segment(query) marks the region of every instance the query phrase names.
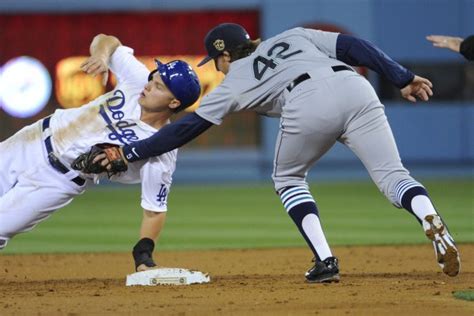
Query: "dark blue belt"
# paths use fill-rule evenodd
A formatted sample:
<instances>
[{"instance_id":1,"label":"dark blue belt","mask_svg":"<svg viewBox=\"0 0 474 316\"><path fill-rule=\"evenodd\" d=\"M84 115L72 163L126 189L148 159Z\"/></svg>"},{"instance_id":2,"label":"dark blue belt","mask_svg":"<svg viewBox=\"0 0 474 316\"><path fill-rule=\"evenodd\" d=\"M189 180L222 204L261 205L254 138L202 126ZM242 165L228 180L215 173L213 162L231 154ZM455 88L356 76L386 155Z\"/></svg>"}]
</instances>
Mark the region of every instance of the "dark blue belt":
<instances>
[{"instance_id":1,"label":"dark blue belt","mask_svg":"<svg viewBox=\"0 0 474 316\"><path fill-rule=\"evenodd\" d=\"M287 90L290 92L299 84L311 78L309 74L307 73L305 73L299 76L295 79L287 86ZM344 65L337 65L331 67L334 72L344 71L345 70L350 71L354 71L352 68Z\"/></svg>"},{"instance_id":2,"label":"dark blue belt","mask_svg":"<svg viewBox=\"0 0 474 316\"><path fill-rule=\"evenodd\" d=\"M49 162L52 167L56 170L63 174L68 174L71 170L67 167L58 159L54 153L51 140L51 136L49 136L44 139L44 143L46 148ZM42 131L44 132L48 129L50 125L50 121L51 117L46 117L48 118L43 119L42 126ZM80 186L82 186L85 184L85 180L82 177L78 176L70 180Z\"/></svg>"}]
</instances>

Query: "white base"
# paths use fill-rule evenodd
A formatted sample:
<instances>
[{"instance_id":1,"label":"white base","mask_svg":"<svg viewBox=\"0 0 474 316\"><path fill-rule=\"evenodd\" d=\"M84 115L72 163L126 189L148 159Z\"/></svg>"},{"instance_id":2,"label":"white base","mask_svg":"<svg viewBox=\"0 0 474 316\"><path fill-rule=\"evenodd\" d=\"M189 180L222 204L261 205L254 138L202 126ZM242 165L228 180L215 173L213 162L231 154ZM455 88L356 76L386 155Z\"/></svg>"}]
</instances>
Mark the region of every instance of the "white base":
<instances>
[{"instance_id":1,"label":"white base","mask_svg":"<svg viewBox=\"0 0 474 316\"><path fill-rule=\"evenodd\" d=\"M167 285L187 285L199 283L210 283L210 276L201 272L178 268L156 268L158 269L148 270L127 275L126 286L131 286L140 285L144 286Z\"/></svg>"}]
</instances>

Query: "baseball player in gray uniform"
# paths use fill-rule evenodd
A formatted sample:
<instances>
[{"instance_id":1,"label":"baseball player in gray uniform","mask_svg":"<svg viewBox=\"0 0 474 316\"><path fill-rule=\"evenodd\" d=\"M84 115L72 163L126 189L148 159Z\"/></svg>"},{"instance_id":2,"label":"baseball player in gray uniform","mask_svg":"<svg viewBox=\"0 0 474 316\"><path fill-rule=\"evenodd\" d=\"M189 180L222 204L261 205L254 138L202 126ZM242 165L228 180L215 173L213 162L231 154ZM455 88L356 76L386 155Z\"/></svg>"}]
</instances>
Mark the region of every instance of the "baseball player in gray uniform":
<instances>
[{"instance_id":1,"label":"baseball player in gray uniform","mask_svg":"<svg viewBox=\"0 0 474 316\"><path fill-rule=\"evenodd\" d=\"M291 29L264 41L252 40L243 27L237 24L225 23L215 27L206 35L205 44L208 55L200 64L213 60L217 70L223 72L226 76L222 83L204 98L196 111L167 126L148 139L124 146L120 149L129 162L157 155L181 146L193 139L213 125L219 125L225 116L233 112L252 110L264 115L280 117L280 128L275 148L273 179L275 188L285 208L314 254L315 265L305 274L307 282L339 282L338 260L331 251L323 232L317 207L306 180L307 171L338 141L349 147L359 158L382 193L397 207L404 208L414 215L421 224L426 235L433 243L437 261L445 273L451 276L457 275L460 269L459 254L454 242L441 218L434 207L425 188L410 176L402 164L393 135L384 112L384 108L369 82L353 70L350 66L366 66L387 78L400 89L402 96L415 103L417 98L426 101L432 94L432 85L430 81L415 75L388 57L371 43L349 35L302 28ZM95 162L101 161L103 168L110 168L109 161L102 156L96 156Z\"/></svg>"},{"instance_id":2,"label":"baseball player in gray uniform","mask_svg":"<svg viewBox=\"0 0 474 316\"><path fill-rule=\"evenodd\" d=\"M200 95L200 84L196 74L186 62L177 60L166 64L157 62L157 67L151 74L146 66L136 59L131 48L122 45L117 38L100 34L94 38L90 46L91 55L80 68L88 74L108 73L109 67L115 75L118 82L115 89L79 108L66 110L58 109L52 115L24 128L0 144L0 250L6 246L8 241L19 233L29 231L56 211L70 203L74 197L81 194L90 186L99 182L99 178L105 174L92 176L69 167L78 154L86 152L96 143L125 144L151 136L168 123L171 116L193 104ZM143 216L140 232L140 239L133 249L136 270L141 271L155 266L152 256L155 241L158 237L165 221L167 210L167 198L172 182L172 175L175 169L177 150L131 164L122 172L110 176L111 181L123 183L141 183L141 204Z\"/></svg>"}]
</instances>

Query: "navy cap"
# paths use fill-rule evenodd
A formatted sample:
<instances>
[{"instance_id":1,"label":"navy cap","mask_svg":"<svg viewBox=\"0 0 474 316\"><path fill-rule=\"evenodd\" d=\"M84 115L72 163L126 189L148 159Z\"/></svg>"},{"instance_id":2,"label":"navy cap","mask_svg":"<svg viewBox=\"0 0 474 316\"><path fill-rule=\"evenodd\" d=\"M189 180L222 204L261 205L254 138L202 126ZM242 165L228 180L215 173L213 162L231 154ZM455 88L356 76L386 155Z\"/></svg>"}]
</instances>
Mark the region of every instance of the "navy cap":
<instances>
[{"instance_id":1,"label":"navy cap","mask_svg":"<svg viewBox=\"0 0 474 316\"><path fill-rule=\"evenodd\" d=\"M232 23L224 23L217 26L210 30L206 36L204 41L208 56L203 59L198 65L199 67L223 53L224 50L229 51L233 49L242 44L250 42L250 37L246 30L240 25Z\"/></svg>"}]
</instances>

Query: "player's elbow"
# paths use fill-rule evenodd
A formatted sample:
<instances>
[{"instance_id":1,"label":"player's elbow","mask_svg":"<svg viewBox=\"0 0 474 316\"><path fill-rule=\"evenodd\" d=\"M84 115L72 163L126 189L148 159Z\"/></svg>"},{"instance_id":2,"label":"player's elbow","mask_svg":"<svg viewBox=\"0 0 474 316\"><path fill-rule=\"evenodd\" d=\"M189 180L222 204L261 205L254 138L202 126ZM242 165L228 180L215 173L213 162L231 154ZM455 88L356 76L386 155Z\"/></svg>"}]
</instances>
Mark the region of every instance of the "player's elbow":
<instances>
[{"instance_id":1,"label":"player's elbow","mask_svg":"<svg viewBox=\"0 0 474 316\"><path fill-rule=\"evenodd\" d=\"M104 40L115 41L119 41L118 38L112 35L109 35L101 33L99 34L98 34L93 38L95 39L97 38L99 40Z\"/></svg>"},{"instance_id":2,"label":"player's elbow","mask_svg":"<svg viewBox=\"0 0 474 316\"><path fill-rule=\"evenodd\" d=\"M94 38L94 40L99 40L104 38L108 36L108 35L101 33L99 34L97 34Z\"/></svg>"},{"instance_id":3,"label":"player's elbow","mask_svg":"<svg viewBox=\"0 0 474 316\"><path fill-rule=\"evenodd\" d=\"M104 45L108 47L114 48L114 49L121 45L121 43L117 37L110 35L108 35L101 33L95 36L92 41L90 47L90 51L92 52L96 46L97 47Z\"/></svg>"}]
</instances>

